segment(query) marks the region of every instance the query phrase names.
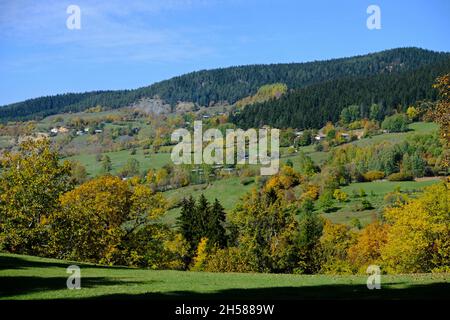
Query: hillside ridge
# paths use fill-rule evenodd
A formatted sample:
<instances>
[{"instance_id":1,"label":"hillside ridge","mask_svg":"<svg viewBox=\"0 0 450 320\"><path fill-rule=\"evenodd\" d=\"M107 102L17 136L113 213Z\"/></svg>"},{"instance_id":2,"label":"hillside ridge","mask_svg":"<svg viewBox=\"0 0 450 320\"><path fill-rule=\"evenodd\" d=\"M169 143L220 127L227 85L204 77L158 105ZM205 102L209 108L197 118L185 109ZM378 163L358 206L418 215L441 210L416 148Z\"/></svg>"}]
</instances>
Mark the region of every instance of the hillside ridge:
<instances>
[{"instance_id":1,"label":"hillside ridge","mask_svg":"<svg viewBox=\"0 0 450 320\"><path fill-rule=\"evenodd\" d=\"M225 102L231 104L256 93L261 86L274 83L285 83L289 89L300 89L307 86L327 81L350 76L360 77L388 73L405 72L445 60L450 59L450 53L433 51L412 47L387 50L350 57L298 63L258 64L196 71L158 82L151 85L135 89L119 90L95 91L80 93L67 93L30 99L0 107L0 121L37 120L53 114L82 111L100 105L108 109L114 109L132 105L143 98L159 97L168 104L174 106L179 102L191 102L201 106L209 106Z\"/></svg>"}]
</instances>

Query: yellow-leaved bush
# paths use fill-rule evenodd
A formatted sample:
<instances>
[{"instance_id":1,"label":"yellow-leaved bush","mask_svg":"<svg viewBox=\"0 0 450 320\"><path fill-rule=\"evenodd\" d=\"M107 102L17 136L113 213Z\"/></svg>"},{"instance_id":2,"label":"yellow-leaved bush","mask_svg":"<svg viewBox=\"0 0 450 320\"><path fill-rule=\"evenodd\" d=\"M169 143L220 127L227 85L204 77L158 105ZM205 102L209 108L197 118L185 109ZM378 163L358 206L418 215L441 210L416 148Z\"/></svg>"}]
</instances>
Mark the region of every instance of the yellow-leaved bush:
<instances>
[{"instance_id":1,"label":"yellow-leaved bush","mask_svg":"<svg viewBox=\"0 0 450 320\"><path fill-rule=\"evenodd\" d=\"M148 260L149 251L158 251L162 245L161 237L164 230L151 222L156 221L165 211L165 201L159 193L154 193L149 187L138 184L131 184L116 177L107 175L89 181L64 194L60 198L60 208L51 214L49 221L51 228L51 237L50 248L54 256L60 258L112 264L145 265L152 266L152 262L141 260Z\"/></svg>"},{"instance_id":2,"label":"yellow-leaved bush","mask_svg":"<svg viewBox=\"0 0 450 320\"><path fill-rule=\"evenodd\" d=\"M193 271L199 271L203 270L203 269L208 257L208 249L207 251L208 238L204 237L202 237L197 247L196 254L193 260L193 265L191 269Z\"/></svg>"},{"instance_id":3,"label":"yellow-leaved bush","mask_svg":"<svg viewBox=\"0 0 450 320\"><path fill-rule=\"evenodd\" d=\"M390 273L405 273L439 271L450 271L450 193L448 181L427 187L422 195L400 206L387 209L385 213L385 217L391 226L388 231L386 244L381 251L383 263L386 271Z\"/></svg>"}]
</instances>

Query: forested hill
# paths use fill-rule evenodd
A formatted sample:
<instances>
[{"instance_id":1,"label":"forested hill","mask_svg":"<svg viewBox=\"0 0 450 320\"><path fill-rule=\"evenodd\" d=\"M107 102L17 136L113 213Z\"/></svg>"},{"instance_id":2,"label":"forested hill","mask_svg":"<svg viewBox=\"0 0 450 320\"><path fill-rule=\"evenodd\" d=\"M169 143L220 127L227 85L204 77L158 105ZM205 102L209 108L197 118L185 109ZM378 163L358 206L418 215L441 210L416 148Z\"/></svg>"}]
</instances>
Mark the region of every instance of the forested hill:
<instances>
[{"instance_id":1,"label":"forested hill","mask_svg":"<svg viewBox=\"0 0 450 320\"><path fill-rule=\"evenodd\" d=\"M378 116L378 120L397 111L405 111L408 106L423 100L436 100L437 92L431 87L437 77L450 72L450 58L446 60L401 73L388 74L384 73L376 75L361 77L349 77L328 81L292 91L278 99L248 106L234 114L230 120L242 128L257 127L264 125L269 125L279 128L285 128L289 127L301 129L322 127L328 121L336 122L339 118L342 109L351 105L359 105L362 117L368 117L371 104L377 104L381 106L381 110Z\"/></svg>"},{"instance_id":2,"label":"forested hill","mask_svg":"<svg viewBox=\"0 0 450 320\"><path fill-rule=\"evenodd\" d=\"M194 72L156 83L152 85L133 90L99 91L83 93L74 93L36 98L0 107L0 121L38 119L53 114L70 111L75 112L99 105L108 108L117 108L130 105L141 98L158 96L173 105L179 101L194 102L202 106L208 106L216 102L223 101L233 103L247 96L255 94L262 85L279 82L287 85L289 89L298 89L326 81L335 80L347 77L364 77L382 74L393 74L407 72L428 65L434 64L450 58L450 53L441 53L415 48L399 48L360 56L322 61L299 63L242 66Z\"/></svg>"}]
</instances>

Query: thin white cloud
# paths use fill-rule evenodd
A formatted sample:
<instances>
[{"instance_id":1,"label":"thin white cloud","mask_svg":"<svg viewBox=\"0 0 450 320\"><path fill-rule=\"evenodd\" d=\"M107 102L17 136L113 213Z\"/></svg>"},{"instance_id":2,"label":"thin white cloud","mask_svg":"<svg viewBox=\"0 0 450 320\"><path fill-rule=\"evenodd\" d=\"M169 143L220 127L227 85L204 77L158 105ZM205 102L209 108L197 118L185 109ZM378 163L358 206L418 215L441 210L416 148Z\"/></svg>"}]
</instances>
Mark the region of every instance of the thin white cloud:
<instances>
[{"instance_id":1,"label":"thin white cloud","mask_svg":"<svg viewBox=\"0 0 450 320\"><path fill-rule=\"evenodd\" d=\"M214 50L210 45L194 40L203 38L204 34L212 30L205 30L185 29L180 27L153 25L151 18L161 14L165 11L182 10L191 10L213 5L220 2L216 0L179 0L121 1L117 0L101 1L34 1L18 0L0 2L0 34L1 42L19 43L25 48L37 48L44 45L46 54L53 55L42 60L76 59L86 59L99 61L130 60L166 61L197 58L202 55L213 54ZM66 25L67 14L66 9L69 4L77 4L81 9L81 30L67 30ZM13 61L2 62L24 66L41 61L42 54L34 52L25 52ZM63 48L64 54L58 53L58 48Z\"/></svg>"}]
</instances>

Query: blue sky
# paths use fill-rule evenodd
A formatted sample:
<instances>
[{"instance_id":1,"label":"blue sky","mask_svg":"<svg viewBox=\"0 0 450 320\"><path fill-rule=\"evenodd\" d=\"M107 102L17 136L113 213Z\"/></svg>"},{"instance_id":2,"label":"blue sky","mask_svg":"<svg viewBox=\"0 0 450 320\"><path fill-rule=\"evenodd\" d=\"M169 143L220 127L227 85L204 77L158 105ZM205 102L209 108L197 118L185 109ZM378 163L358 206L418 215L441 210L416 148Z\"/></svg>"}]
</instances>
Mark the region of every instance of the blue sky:
<instances>
[{"instance_id":1,"label":"blue sky","mask_svg":"<svg viewBox=\"0 0 450 320\"><path fill-rule=\"evenodd\" d=\"M438 51L450 51L450 0L381 1L348 0L344 1L254 0L172 0L122 1L116 0L98 1L64 0L46 1L0 0L0 105L40 96L68 92L79 92L95 90L136 88L191 71L236 65L260 63L299 62L349 56L404 46L415 46ZM66 27L67 7L73 3L81 8L81 30L70 30ZM372 3L381 8L381 30L370 30L366 28L367 8Z\"/></svg>"}]
</instances>

